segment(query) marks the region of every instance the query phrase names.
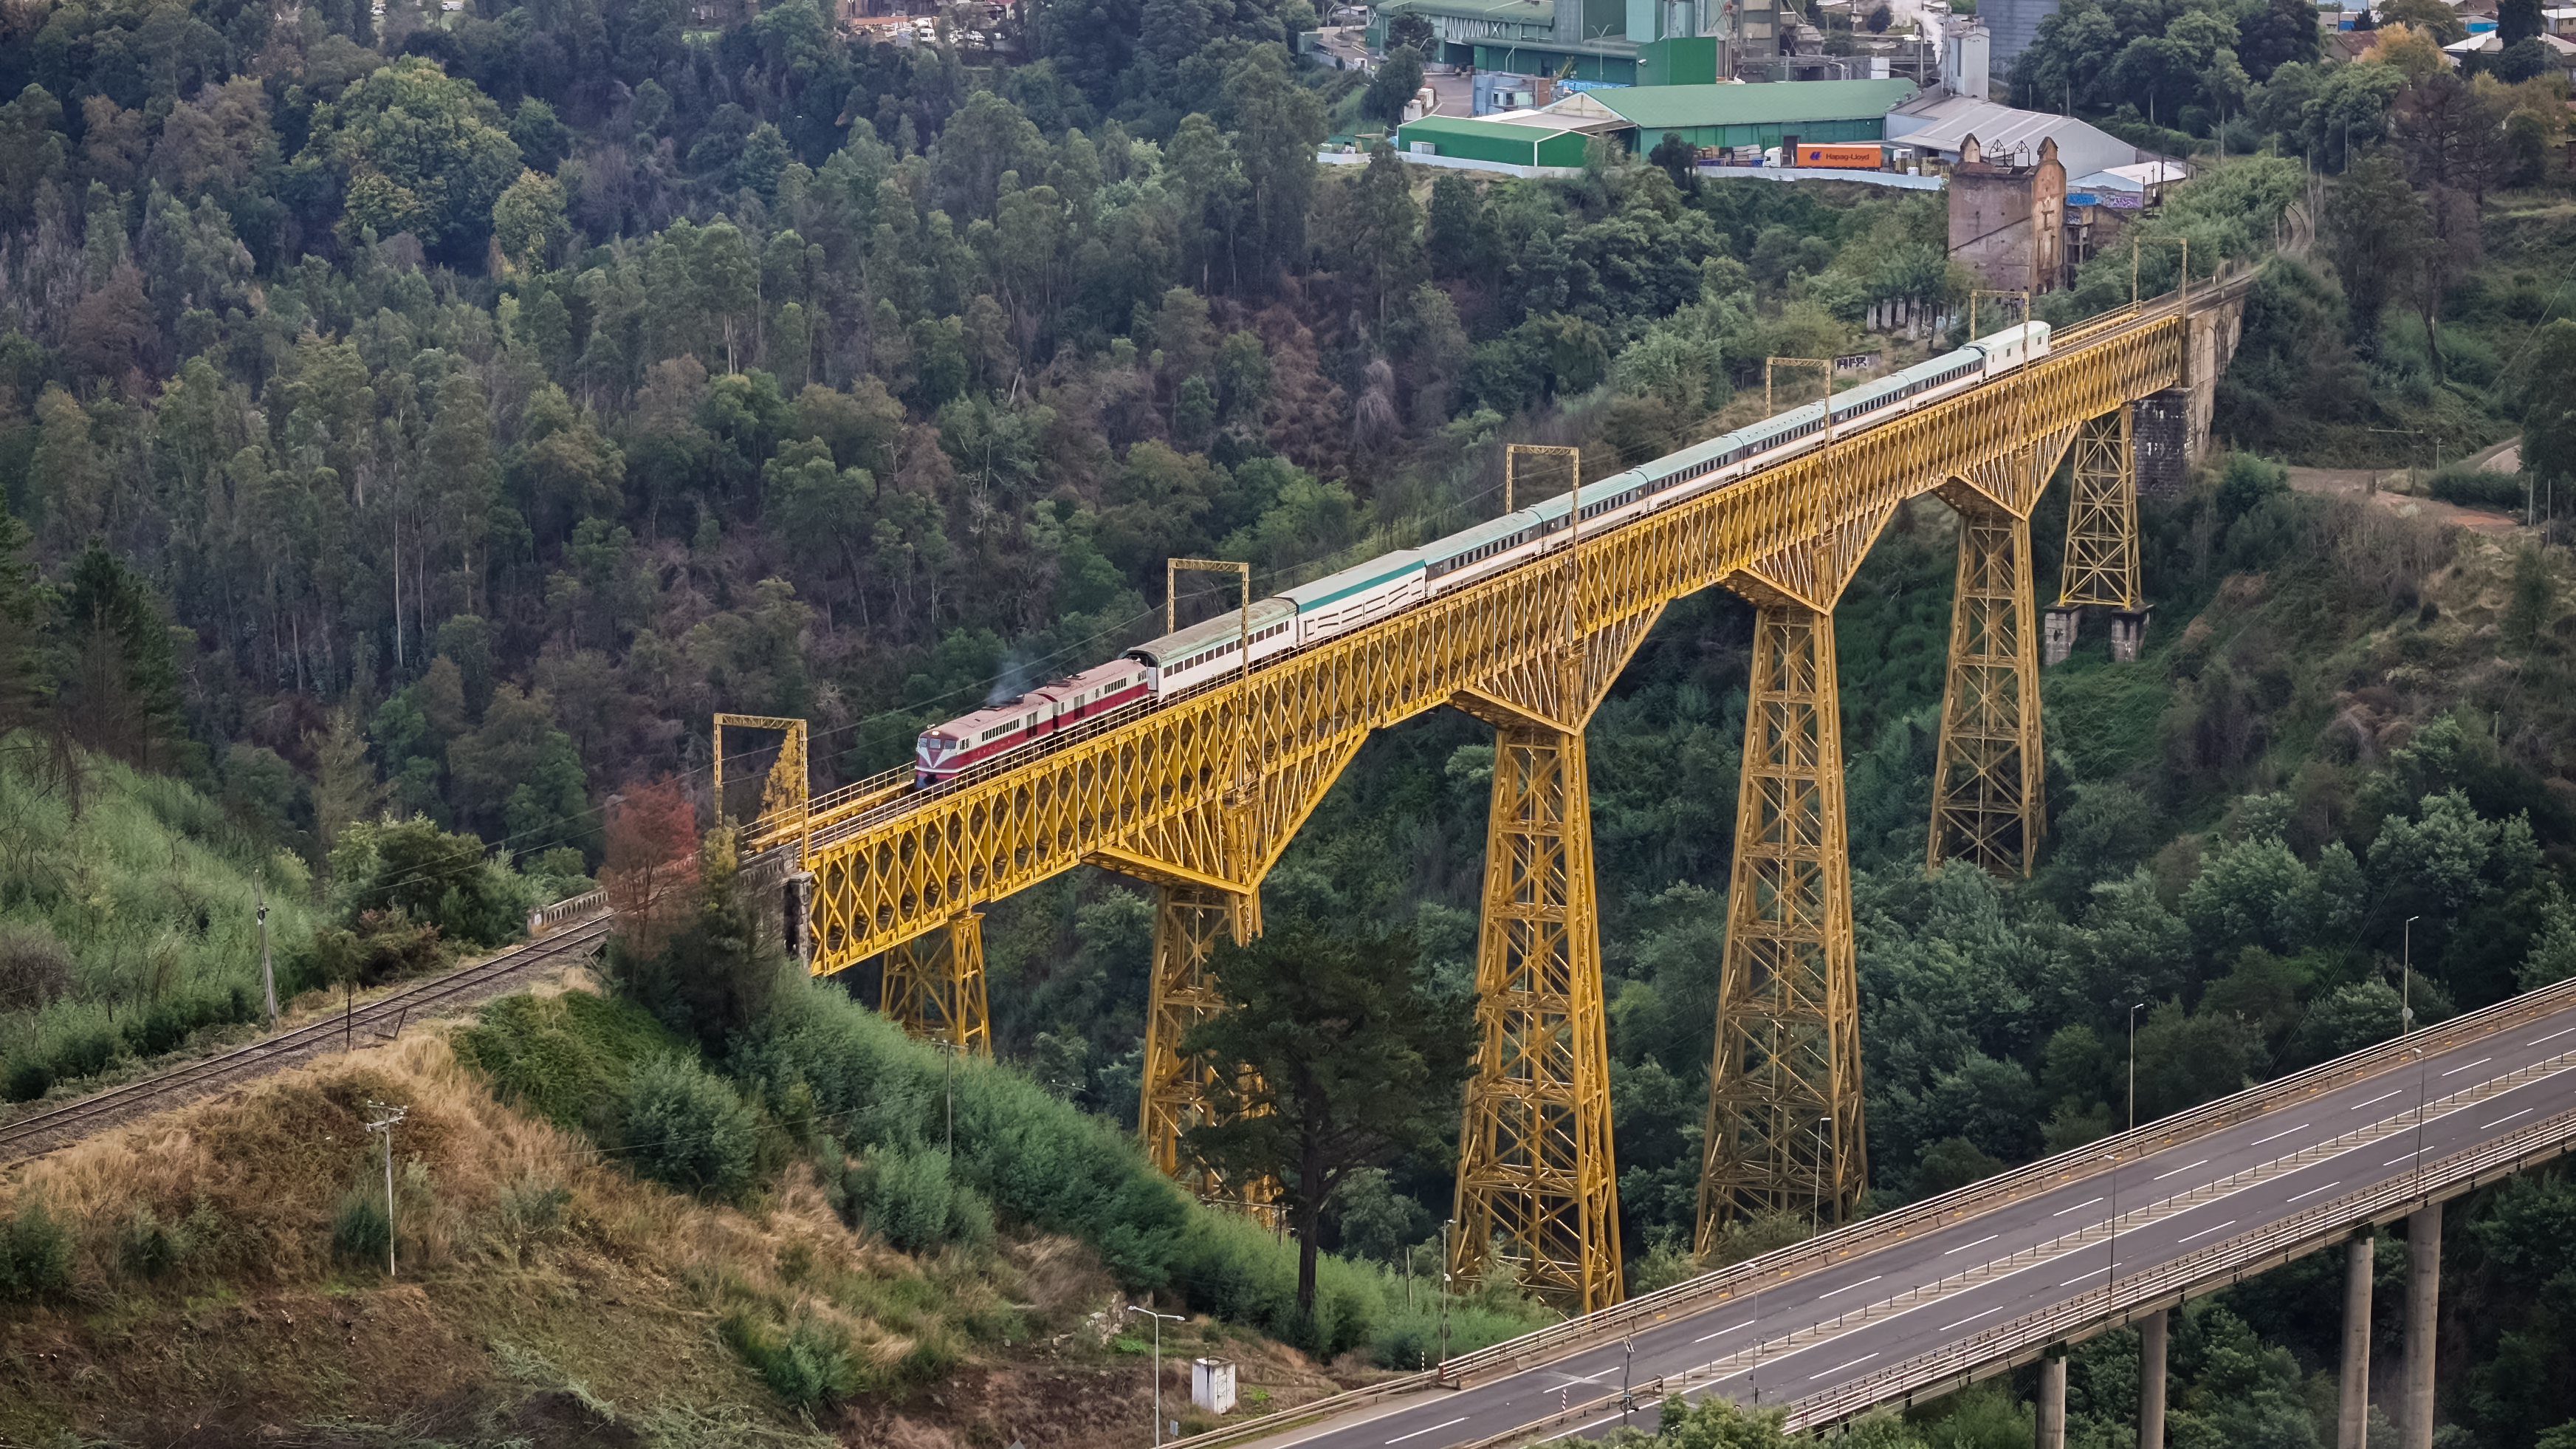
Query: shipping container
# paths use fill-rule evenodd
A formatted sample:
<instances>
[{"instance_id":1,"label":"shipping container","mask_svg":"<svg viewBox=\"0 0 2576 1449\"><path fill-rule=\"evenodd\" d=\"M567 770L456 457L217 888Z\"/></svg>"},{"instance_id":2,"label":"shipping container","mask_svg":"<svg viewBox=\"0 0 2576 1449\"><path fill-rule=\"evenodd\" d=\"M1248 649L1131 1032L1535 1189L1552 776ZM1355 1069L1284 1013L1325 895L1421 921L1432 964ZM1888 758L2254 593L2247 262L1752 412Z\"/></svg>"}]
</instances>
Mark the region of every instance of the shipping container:
<instances>
[{"instance_id":1,"label":"shipping container","mask_svg":"<svg viewBox=\"0 0 2576 1449\"><path fill-rule=\"evenodd\" d=\"M1874 144L1831 144L1803 143L1797 146L1793 164L1798 167L1836 169L1877 170L1883 165L1882 147Z\"/></svg>"}]
</instances>

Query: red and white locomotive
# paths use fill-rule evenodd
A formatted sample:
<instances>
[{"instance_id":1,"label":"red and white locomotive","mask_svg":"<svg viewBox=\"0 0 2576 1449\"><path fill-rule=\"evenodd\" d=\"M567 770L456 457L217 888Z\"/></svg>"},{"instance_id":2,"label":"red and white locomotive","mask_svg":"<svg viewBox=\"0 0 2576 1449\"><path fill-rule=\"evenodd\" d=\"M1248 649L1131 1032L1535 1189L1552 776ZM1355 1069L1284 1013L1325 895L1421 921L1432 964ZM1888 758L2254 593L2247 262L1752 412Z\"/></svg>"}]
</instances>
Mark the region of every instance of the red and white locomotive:
<instances>
[{"instance_id":1,"label":"red and white locomotive","mask_svg":"<svg viewBox=\"0 0 2576 1449\"><path fill-rule=\"evenodd\" d=\"M1086 720L1150 698L1152 671L1133 658L1122 658L925 731L917 741L916 783L924 787L947 780L970 767L999 757Z\"/></svg>"}]
</instances>

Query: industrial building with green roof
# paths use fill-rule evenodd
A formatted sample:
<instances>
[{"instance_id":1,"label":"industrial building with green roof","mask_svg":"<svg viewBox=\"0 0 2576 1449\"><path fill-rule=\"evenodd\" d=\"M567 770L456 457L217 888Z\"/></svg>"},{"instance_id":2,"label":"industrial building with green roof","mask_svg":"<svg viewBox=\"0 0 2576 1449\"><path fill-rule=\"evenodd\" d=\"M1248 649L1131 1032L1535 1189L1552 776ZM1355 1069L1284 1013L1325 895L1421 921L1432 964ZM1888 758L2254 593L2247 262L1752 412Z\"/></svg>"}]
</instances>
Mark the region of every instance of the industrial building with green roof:
<instances>
[{"instance_id":1,"label":"industrial building with green roof","mask_svg":"<svg viewBox=\"0 0 2576 1449\"><path fill-rule=\"evenodd\" d=\"M1533 124L1487 121L1434 115L1403 124L1397 131L1398 150L1410 154L1424 154L1417 149L1428 144L1431 154L1446 158L1514 166L1581 167L1588 137L1581 131Z\"/></svg>"},{"instance_id":2,"label":"industrial building with green roof","mask_svg":"<svg viewBox=\"0 0 2576 1449\"><path fill-rule=\"evenodd\" d=\"M1649 153L1666 135L1678 135L1691 146L1777 146L1789 135L1811 143L1884 141L1886 113L1916 93L1915 83L1901 78L1733 84L1648 86L1590 91L1585 96L1636 126L1636 149Z\"/></svg>"}]
</instances>

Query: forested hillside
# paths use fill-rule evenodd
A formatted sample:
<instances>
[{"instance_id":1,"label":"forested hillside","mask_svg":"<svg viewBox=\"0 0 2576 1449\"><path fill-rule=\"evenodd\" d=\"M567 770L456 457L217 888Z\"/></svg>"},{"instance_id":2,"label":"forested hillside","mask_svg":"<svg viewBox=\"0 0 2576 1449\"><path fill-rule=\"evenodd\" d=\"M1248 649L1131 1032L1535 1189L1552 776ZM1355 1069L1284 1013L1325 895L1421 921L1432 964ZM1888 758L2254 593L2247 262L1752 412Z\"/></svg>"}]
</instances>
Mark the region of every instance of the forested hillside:
<instances>
[{"instance_id":1,"label":"forested hillside","mask_svg":"<svg viewBox=\"0 0 2576 1449\"><path fill-rule=\"evenodd\" d=\"M58 1093L252 1014L241 878L273 892L287 989L375 983L511 936L525 907L636 866L617 821L701 813L712 711L811 719L818 789L901 763L918 728L1158 633L1166 557L1244 559L1263 589L1498 512L1502 440L1575 443L1594 477L1755 415L1763 357L1849 353L1873 300L1965 300L1937 195L1705 180L1601 152L1578 180L1516 183L1312 159L1360 116L1359 79L1291 60L1307 0L1053 0L1004 12L1007 60L948 16L936 42L895 46L816 5L249 3L22 3L0 8L0 798L0 1043L12 1099ZM2032 881L1921 868L1953 561L1951 515L1928 499L1903 509L1838 612L1874 1197L1883 1206L2104 1134L2123 1118L2132 1002L2142 1119L2392 1034L2404 956L2428 1018L2576 973L2576 694L2561 555L2289 491L2281 464L2428 464L2516 434L2542 506L2576 476L2576 217L2566 194L2564 87L2502 66L2463 77L2406 21L2349 64L2320 55L2302 6L2068 4L2018 82L2145 143L2217 163L2141 223L2143 280L2267 256L2220 399L2217 450L2183 499L2147 510L2148 657L2114 666L2096 641L2046 678L2051 837ZM1323 1220L1324 1316L1283 1309L1278 1265L1145 1182L1129 1156L1101 1169L1145 1226L1001 1191L983 1141L931 1150L925 1065L825 991L779 995L744 940L622 947L615 1050L689 1059L644 1083L621 1056L549 1108L528 1094L568 1026L534 1050L494 1019L466 1052L493 1090L610 1152L630 1111L713 1113L760 1143L693 1191L766 1211L812 1182L845 1227L972 1260L958 1291L992 1292L1041 1234L1082 1238L1113 1280L1367 1366L1437 1351L1404 1270L1431 1268L1452 1188L1445 1150L1410 1140L1345 1178ZM1632 1288L1686 1272L1742 728L1748 613L1714 594L1673 607L1589 732L1622 1206ZM1271 923L1361 922L1419 960L1420 1004L1453 1012L1472 984L1491 736L1446 714L1373 740L1265 888ZM1087 868L989 908L997 1115L1088 1145L1134 1119L1153 911L1144 889ZM2476 1199L2449 1301L2471 1304L2443 1411L2470 1444L2525 1449L2576 1404L2540 1363L2563 1342L2553 1222L2576 1190L2547 1175ZM2177 1438L2309 1445L2331 1350L2291 1290L2299 1267L2208 1304L2177 1337ZM780 1285L726 1342L789 1405L899 1401L1013 1331L921 1319L964 1357L813 1377L883 1319L857 1285L916 1272L831 1261L843 1275L805 1319ZM1883 1433L1998 1444L2029 1429L2000 1389ZM2079 1434L2120 1443L2121 1361L2110 1341L2077 1364ZM2133 257L2116 250L2038 306L2060 324L2127 301ZM1452 1326L1494 1338L1538 1313L1499 1279ZM2468 503L2519 504L2523 480L2453 467L2430 485ZM74 1291L134 1293L96 1223ZM510 1250L493 1193L446 1217ZM2047 596L2063 502L2034 520ZM1440 1064L1419 1095L1452 1115L1458 1064ZM1738 1235L1737 1252L1803 1229L1775 1221ZM1868 338L1893 366L1921 344Z\"/></svg>"}]
</instances>

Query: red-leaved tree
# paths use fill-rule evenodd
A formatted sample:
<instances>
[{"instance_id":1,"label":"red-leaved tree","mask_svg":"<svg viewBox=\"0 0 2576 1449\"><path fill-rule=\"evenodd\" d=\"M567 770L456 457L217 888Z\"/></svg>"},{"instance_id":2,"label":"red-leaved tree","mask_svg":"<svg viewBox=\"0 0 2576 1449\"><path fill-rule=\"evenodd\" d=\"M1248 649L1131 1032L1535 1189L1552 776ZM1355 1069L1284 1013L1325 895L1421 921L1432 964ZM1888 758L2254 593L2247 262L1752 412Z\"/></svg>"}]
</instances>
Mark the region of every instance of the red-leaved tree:
<instances>
[{"instance_id":1,"label":"red-leaved tree","mask_svg":"<svg viewBox=\"0 0 2576 1449\"><path fill-rule=\"evenodd\" d=\"M658 955L674 933L684 928L697 902L699 875L696 806L676 779L666 775L656 781L627 787L607 818L604 866L600 878L615 917L617 935L631 959L648 960Z\"/></svg>"}]
</instances>

